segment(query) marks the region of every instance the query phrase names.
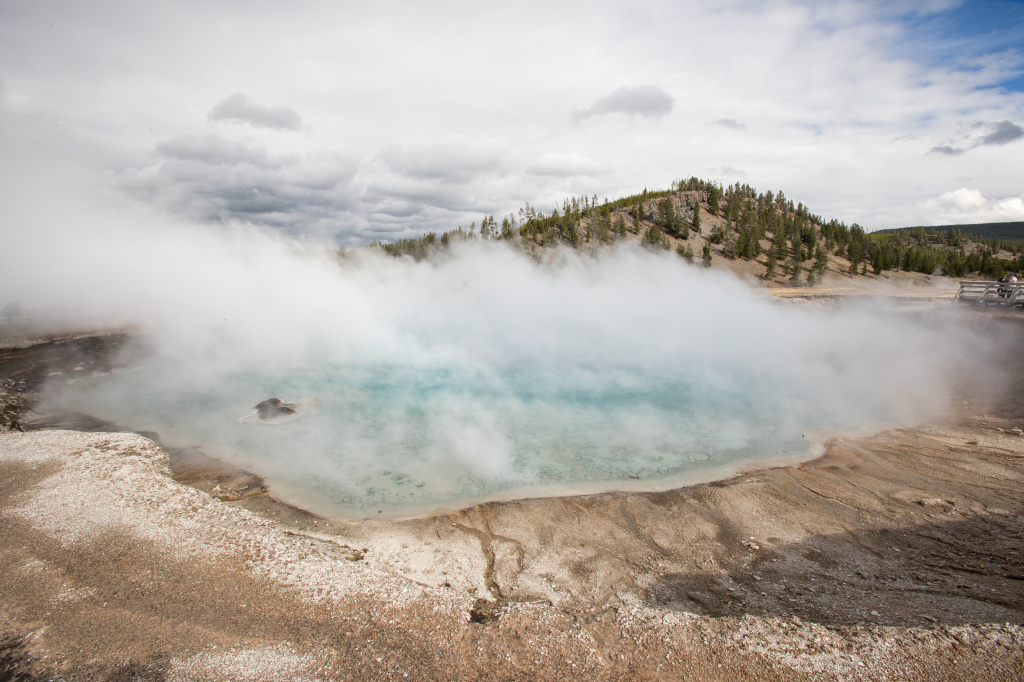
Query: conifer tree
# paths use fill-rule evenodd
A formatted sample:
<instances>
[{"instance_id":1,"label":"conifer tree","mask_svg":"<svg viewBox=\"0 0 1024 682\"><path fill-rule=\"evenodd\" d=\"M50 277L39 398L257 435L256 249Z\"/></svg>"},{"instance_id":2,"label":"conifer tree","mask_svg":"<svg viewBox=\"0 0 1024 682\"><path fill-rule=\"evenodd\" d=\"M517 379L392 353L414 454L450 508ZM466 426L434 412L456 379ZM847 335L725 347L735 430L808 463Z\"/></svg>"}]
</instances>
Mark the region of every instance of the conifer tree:
<instances>
[{"instance_id":1,"label":"conifer tree","mask_svg":"<svg viewBox=\"0 0 1024 682\"><path fill-rule=\"evenodd\" d=\"M615 231L616 235L620 238L625 238L627 232L626 223L624 218L621 213L616 215L615 226Z\"/></svg>"},{"instance_id":2,"label":"conifer tree","mask_svg":"<svg viewBox=\"0 0 1024 682\"><path fill-rule=\"evenodd\" d=\"M762 279L769 280L774 277L777 266L777 259L774 250L770 250L768 254L765 273L762 275Z\"/></svg>"},{"instance_id":3,"label":"conifer tree","mask_svg":"<svg viewBox=\"0 0 1024 682\"><path fill-rule=\"evenodd\" d=\"M689 263L693 263L695 255L692 249L689 245L683 244L679 244L676 250L677 254Z\"/></svg>"},{"instance_id":4,"label":"conifer tree","mask_svg":"<svg viewBox=\"0 0 1024 682\"><path fill-rule=\"evenodd\" d=\"M801 260L796 252L794 251L790 264L789 270L791 274L790 281L794 283L799 283L801 280L802 271Z\"/></svg>"},{"instance_id":5,"label":"conifer tree","mask_svg":"<svg viewBox=\"0 0 1024 682\"><path fill-rule=\"evenodd\" d=\"M730 232L728 236L725 240L722 248L722 252L725 257L733 261L737 256L737 240L734 235Z\"/></svg>"},{"instance_id":6,"label":"conifer tree","mask_svg":"<svg viewBox=\"0 0 1024 682\"><path fill-rule=\"evenodd\" d=\"M711 185L708 190L708 196L707 201L711 215L717 215L719 208L719 194L720 190L714 185Z\"/></svg>"},{"instance_id":7,"label":"conifer tree","mask_svg":"<svg viewBox=\"0 0 1024 682\"><path fill-rule=\"evenodd\" d=\"M643 236L642 243L645 246L653 248L668 248L668 241L660 229L655 225L651 225L645 232Z\"/></svg>"},{"instance_id":8,"label":"conifer tree","mask_svg":"<svg viewBox=\"0 0 1024 682\"><path fill-rule=\"evenodd\" d=\"M802 241L798 238L794 240L793 249L793 254L794 258L798 264L801 263L807 259L807 255L803 247Z\"/></svg>"},{"instance_id":9,"label":"conifer tree","mask_svg":"<svg viewBox=\"0 0 1024 682\"><path fill-rule=\"evenodd\" d=\"M818 274L822 275L828 267L828 253L827 249L823 249L819 243L816 250L815 259L813 269L817 270Z\"/></svg>"},{"instance_id":10,"label":"conifer tree","mask_svg":"<svg viewBox=\"0 0 1024 682\"><path fill-rule=\"evenodd\" d=\"M711 247L709 242L705 242L703 249L702 256L702 263L704 267L710 267L712 262L712 258Z\"/></svg>"},{"instance_id":11,"label":"conifer tree","mask_svg":"<svg viewBox=\"0 0 1024 682\"><path fill-rule=\"evenodd\" d=\"M657 204L658 224L667 234L675 234L675 212L673 203L670 198L666 198Z\"/></svg>"},{"instance_id":12,"label":"conifer tree","mask_svg":"<svg viewBox=\"0 0 1024 682\"><path fill-rule=\"evenodd\" d=\"M602 243L609 243L611 240L611 223L610 216L607 212L606 208L603 207L598 220L597 235L597 239Z\"/></svg>"}]
</instances>

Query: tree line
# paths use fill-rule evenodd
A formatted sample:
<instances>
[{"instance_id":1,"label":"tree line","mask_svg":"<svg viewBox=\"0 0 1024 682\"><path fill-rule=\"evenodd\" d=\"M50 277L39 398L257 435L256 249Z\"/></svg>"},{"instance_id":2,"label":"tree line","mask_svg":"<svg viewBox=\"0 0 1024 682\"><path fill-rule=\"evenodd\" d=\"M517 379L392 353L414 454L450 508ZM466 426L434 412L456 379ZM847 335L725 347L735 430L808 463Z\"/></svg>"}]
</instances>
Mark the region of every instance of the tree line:
<instances>
[{"instance_id":1,"label":"tree line","mask_svg":"<svg viewBox=\"0 0 1024 682\"><path fill-rule=\"evenodd\" d=\"M726 259L760 260L763 255L764 279L788 277L791 282L813 284L825 274L831 256L847 260L850 276L898 270L963 277L970 274L996 278L1011 270L1024 270L1024 257L1016 244L1001 244L952 230L942 232L921 228L891 233L868 234L859 224L848 225L835 219L825 221L803 204L787 198L782 191L760 193L747 184L724 185L692 177L672 182L669 190L649 190L612 200L599 201L597 196L568 197L547 214L528 203L498 220L491 214L465 231L461 226L440 235L431 232L418 238L371 244L391 255L424 259L460 240L502 240L529 252L559 246L577 249L596 248L632 237L650 249L672 249L687 261L694 262L698 256L690 242L693 236L699 237L700 262L707 267L713 260L712 245ZM1000 247L1009 246L1014 258L999 258Z\"/></svg>"}]
</instances>

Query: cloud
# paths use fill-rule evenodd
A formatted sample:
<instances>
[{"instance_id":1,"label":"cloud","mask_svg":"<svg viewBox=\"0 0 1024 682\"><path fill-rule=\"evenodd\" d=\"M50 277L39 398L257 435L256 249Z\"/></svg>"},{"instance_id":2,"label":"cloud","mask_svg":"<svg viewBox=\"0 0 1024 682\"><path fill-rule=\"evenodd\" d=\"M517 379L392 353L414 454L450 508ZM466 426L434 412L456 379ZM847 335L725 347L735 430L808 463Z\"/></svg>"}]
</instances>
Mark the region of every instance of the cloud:
<instances>
[{"instance_id":1,"label":"cloud","mask_svg":"<svg viewBox=\"0 0 1024 682\"><path fill-rule=\"evenodd\" d=\"M581 30L580 14L568 5L537 5L511 16L498 4L467 14L450 5L399 9L392 1L351 7L301 1L287 12L265 2L235 13L225 3L209 3L178 14L163 12L161 0L118 9L118 23L105 22L106 10L61 11L45 3L29 3L0 22L0 70L7 96L0 108L0 132L98 173L159 163L161 180L220 169L233 181L214 179L216 188L242 182L259 171L267 182L300 178L310 150L344 148L360 158L352 223L372 240L376 229L394 229L399 214L408 216L407 231L421 230L425 214L402 204L413 191L445 206L470 206L474 215L512 211L525 201L548 208L572 194L618 197L728 164L748 171L746 181L762 190L781 188L823 216L882 227L870 221L880 210L902 217L920 201L961 185L1001 197L1008 177L1021 176L1020 95L1010 79L1020 72L1022 57L973 34L932 41L938 29L961 15L944 14L945 4L930 4L931 23L906 18L918 5L908 0L896 11L890 3L731 2L671 9L661 1L601 4ZM494 25L529 40L526 52L494 49ZM384 196L359 193L365 187L398 189L392 206ZM16 178L21 171L0 151L0 173ZM241 139L233 144L191 136L205 131ZM452 202L445 187L462 187L463 196ZM986 27L999 26L990 13L978 13ZM605 123L617 129L614 134L593 134ZM915 143L892 144L900 135L913 135ZM113 0L94 0L97 7L115 7ZM976 180L945 184L966 173ZM179 39L187 23L189 41Z\"/></svg>"},{"instance_id":2,"label":"cloud","mask_svg":"<svg viewBox=\"0 0 1024 682\"><path fill-rule=\"evenodd\" d=\"M432 206L454 211L464 211L472 206L466 186L455 185L430 179L419 178L397 175L386 175L373 179L368 185L362 200L372 206L387 205L393 200L417 202L422 206Z\"/></svg>"},{"instance_id":3,"label":"cloud","mask_svg":"<svg viewBox=\"0 0 1024 682\"><path fill-rule=\"evenodd\" d=\"M813 132L817 135L822 135L824 131L822 125L810 121L802 120L792 120L793 125L799 129Z\"/></svg>"},{"instance_id":4,"label":"cloud","mask_svg":"<svg viewBox=\"0 0 1024 682\"><path fill-rule=\"evenodd\" d=\"M439 234L451 230L460 225L467 229L472 222L480 222L485 212L456 204L460 197L431 193L425 190L423 199L405 199L372 185L365 194L359 197L360 208L370 217L365 233L370 235L370 240L392 241L402 238L417 238L429 232Z\"/></svg>"},{"instance_id":5,"label":"cloud","mask_svg":"<svg viewBox=\"0 0 1024 682\"><path fill-rule=\"evenodd\" d=\"M655 85L641 85L633 87L624 86L603 97L599 98L595 103L586 109L572 113L573 119L578 121L589 117L617 113L627 114L631 117L638 115L653 118L660 118L671 112L674 106L674 99L660 87Z\"/></svg>"},{"instance_id":6,"label":"cloud","mask_svg":"<svg viewBox=\"0 0 1024 682\"><path fill-rule=\"evenodd\" d=\"M922 216L926 224L964 224L990 222L1003 222L1024 220L1024 195L994 199L985 197L980 190L974 189L960 188L923 201L917 205L918 215Z\"/></svg>"},{"instance_id":7,"label":"cloud","mask_svg":"<svg viewBox=\"0 0 1024 682\"><path fill-rule=\"evenodd\" d=\"M196 135L176 138L156 145L157 164L123 171L118 176L119 185L135 198L196 221L219 223L238 221L283 229L295 233L306 232L336 235L348 244L345 233L360 225L349 216L355 205L354 179L358 168L357 160L347 155L336 153L273 156L263 147L228 140L215 135Z\"/></svg>"},{"instance_id":8,"label":"cloud","mask_svg":"<svg viewBox=\"0 0 1024 682\"><path fill-rule=\"evenodd\" d=\"M745 130L746 127L745 123L729 118L721 118L711 124L734 130Z\"/></svg>"},{"instance_id":9,"label":"cloud","mask_svg":"<svg viewBox=\"0 0 1024 682\"><path fill-rule=\"evenodd\" d=\"M536 175L564 177L585 176L600 176L608 171L607 166L577 152L561 153L548 152L543 154L535 161L526 168L528 172Z\"/></svg>"},{"instance_id":10,"label":"cloud","mask_svg":"<svg viewBox=\"0 0 1024 682\"><path fill-rule=\"evenodd\" d=\"M747 172L737 168L730 166L722 166L720 169L721 174L726 177L733 176L745 177L749 174Z\"/></svg>"},{"instance_id":11,"label":"cloud","mask_svg":"<svg viewBox=\"0 0 1024 682\"><path fill-rule=\"evenodd\" d=\"M987 134L967 133L961 134L959 143L955 147L952 143L932 147L928 153L951 156L960 155L970 150L983 146L1000 146L1024 138L1024 128L1008 120L995 123L976 122L970 127L974 130L987 130Z\"/></svg>"},{"instance_id":12,"label":"cloud","mask_svg":"<svg viewBox=\"0 0 1024 682\"><path fill-rule=\"evenodd\" d=\"M230 140L214 134L198 134L178 137L158 144L156 148L157 154L164 158L188 161L215 166L234 166L246 164L267 168L279 167L295 161L293 157L270 158L266 148Z\"/></svg>"},{"instance_id":13,"label":"cloud","mask_svg":"<svg viewBox=\"0 0 1024 682\"><path fill-rule=\"evenodd\" d=\"M381 155L381 159L392 172L412 178L436 180L448 182L465 182L477 176L503 172L510 146L507 140L490 136L470 137L459 135L451 135L441 141L407 145L386 150Z\"/></svg>"},{"instance_id":14,"label":"cloud","mask_svg":"<svg viewBox=\"0 0 1024 682\"><path fill-rule=\"evenodd\" d=\"M1024 129L1008 120L1005 120L993 125L990 133L984 136L978 141L978 145L1002 145L1020 139L1024 136Z\"/></svg>"},{"instance_id":15,"label":"cloud","mask_svg":"<svg viewBox=\"0 0 1024 682\"><path fill-rule=\"evenodd\" d=\"M510 210L517 201L509 198L509 179L517 173L508 140L502 137L452 134L434 141L397 145L386 148L360 167L361 188L357 203L373 226L368 232L371 238L390 240L402 237L417 237L426 232L444 232L480 220L483 215Z\"/></svg>"},{"instance_id":16,"label":"cloud","mask_svg":"<svg viewBox=\"0 0 1024 682\"><path fill-rule=\"evenodd\" d=\"M951 156L960 155L964 153L965 149L954 147L949 145L933 146L928 153Z\"/></svg>"},{"instance_id":17,"label":"cloud","mask_svg":"<svg viewBox=\"0 0 1024 682\"><path fill-rule=\"evenodd\" d=\"M270 106L262 105L251 100L245 93L236 92L219 103L209 112L208 119L212 121L227 121L247 124L258 127L280 130L300 131L304 128L300 115L293 109L284 105Z\"/></svg>"}]
</instances>

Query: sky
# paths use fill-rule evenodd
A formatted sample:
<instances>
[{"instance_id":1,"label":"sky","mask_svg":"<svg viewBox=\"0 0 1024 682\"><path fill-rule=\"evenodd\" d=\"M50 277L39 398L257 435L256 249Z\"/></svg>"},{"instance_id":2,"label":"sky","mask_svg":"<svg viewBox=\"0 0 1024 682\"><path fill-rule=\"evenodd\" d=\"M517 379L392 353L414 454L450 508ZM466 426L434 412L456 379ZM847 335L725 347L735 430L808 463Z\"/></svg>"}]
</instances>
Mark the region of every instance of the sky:
<instances>
[{"instance_id":1,"label":"sky","mask_svg":"<svg viewBox=\"0 0 1024 682\"><path fill-rule=\"evenodd\" d=\"M692 176L784 193L821 216L874 228L1024 219L1024 2L1010 0L886 2L729 1L445 2L193 1L164 2L0 0L0 183L5 194L51 206L88 200L91 211L143 207L146 214L210 227L247 225L354 246L447 230L516 211L526 202L547 213L569 195L615 198ZM0 208L0 231L25 229L32 216Z\"/></svg>"}]
</instances>

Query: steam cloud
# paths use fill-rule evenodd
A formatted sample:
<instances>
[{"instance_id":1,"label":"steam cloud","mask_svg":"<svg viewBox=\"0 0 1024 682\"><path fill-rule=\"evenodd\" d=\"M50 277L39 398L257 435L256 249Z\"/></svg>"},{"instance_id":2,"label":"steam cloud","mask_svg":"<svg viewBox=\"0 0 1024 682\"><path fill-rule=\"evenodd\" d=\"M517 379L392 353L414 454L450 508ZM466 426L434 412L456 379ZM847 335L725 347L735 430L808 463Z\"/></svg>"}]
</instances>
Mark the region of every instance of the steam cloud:
<instances>
[{"instance_id":1,"label":"steam cloud","mask_svg":"<svg viewBox=\"0 0 1024 682\"><path fill-rule=\"evenodd\" d=\"M106 321L141 325L149 352L143 368L81 383L59 400L70 406L140 429L155 429L173 443L207 443L216 454L237 455L291 496L322 510L364 511L410 507L546 484L664 477L740 459L801 451L810 429L849 429L908 422L947 408L957 381L968 374L985 381L984 360L991 344L950 315L936 318L894 313L879 304L831 311L773 303L731 276L689 266L675 255L624 248L591 257L566 253L540 263L496 243L472 243L435 263L397 260L370 251L339 256L326 247L239 227L215 231L124 213L102 224L83 224L81 216L24 216L36 229L23 231L2 257L3 291L26 309L68 309L87 312ZM306 419L280 426L240 426L238 419L271 395L287 400L320 399Z\"/></svg>"}]
</instances>

